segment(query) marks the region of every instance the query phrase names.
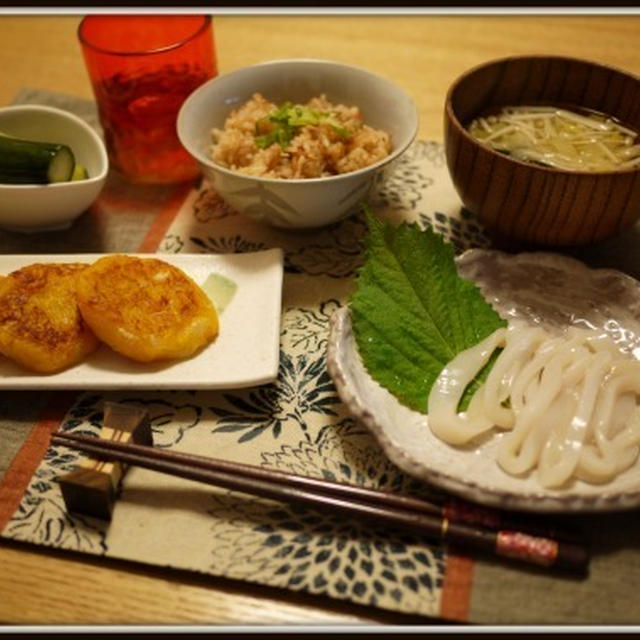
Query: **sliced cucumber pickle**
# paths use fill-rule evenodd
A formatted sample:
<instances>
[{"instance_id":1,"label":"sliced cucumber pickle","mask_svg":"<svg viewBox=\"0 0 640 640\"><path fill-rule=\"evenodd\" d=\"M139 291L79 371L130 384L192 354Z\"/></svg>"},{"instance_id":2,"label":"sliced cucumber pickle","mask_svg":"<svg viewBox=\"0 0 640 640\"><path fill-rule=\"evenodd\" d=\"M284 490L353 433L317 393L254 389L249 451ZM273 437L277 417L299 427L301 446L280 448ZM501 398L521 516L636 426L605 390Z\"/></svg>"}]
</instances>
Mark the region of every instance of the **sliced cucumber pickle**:
<instances>
[{"instance_id":1,"label":"sliced cucumber pickle","mask_svg":"<svg viewBox=\"0 0 640 640\"><path fill-rule=\"evenodd\" d=\"M72 177L72 181L83 180L88 178L88 173L85 167L77 163L76 162L74 169Z\"/></svg>"},{"instance_id":2,"label":"sliced cucumber pickle","mask_svg":"<svg viewBox=\"0 0 640 640\"><path fill-rule=\"evenodd\" d=\"M69 181L73 177L75 165L75 157L70 147L64 144L29 141L2 135L0 139L0 183L44 184Z\"/></svg>"}]
</instances>

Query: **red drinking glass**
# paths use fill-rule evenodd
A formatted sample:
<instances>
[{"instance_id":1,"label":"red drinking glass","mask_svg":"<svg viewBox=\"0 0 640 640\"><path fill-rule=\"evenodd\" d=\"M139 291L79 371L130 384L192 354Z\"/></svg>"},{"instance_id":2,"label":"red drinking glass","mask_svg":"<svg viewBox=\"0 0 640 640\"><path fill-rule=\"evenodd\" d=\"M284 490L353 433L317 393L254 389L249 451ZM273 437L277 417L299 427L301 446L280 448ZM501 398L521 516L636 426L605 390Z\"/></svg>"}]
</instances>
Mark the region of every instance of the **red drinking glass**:
<instances>
[{"instance_id":1,"label":"red drinking glass","mask_svg":"<svg viewBox=\"0 0 640 640\"><path fill-rule=\"evenodd\" d=\"M196 163L179 142L176 130L176 118L181 105L191 92L217 73L211 16L194 15L110 15L104 16L92 15L84 18L79 26L78 35L95 96L111 165L133 183L171 183L194 179L199 173Z\"/></svg>"}]
</instances>

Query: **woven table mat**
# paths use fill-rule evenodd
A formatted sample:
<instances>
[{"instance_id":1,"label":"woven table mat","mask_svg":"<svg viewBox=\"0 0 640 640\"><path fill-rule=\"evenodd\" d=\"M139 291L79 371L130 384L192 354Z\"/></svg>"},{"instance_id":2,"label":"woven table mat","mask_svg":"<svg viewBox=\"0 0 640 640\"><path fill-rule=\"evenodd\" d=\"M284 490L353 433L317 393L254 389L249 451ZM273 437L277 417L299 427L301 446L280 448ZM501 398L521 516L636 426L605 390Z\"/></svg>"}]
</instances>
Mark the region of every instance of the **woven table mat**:
<instances>
[{"instance_id":1,"label":"woven table mat","mask_svg":"<svg viewBox=\"0 0 640 640\"><path fill-rule=\"evenodd\" d=\"M584 518L595 550L590 575L583 580L554 576L481 558L465 557L438 542L393 533L346 519L213 488L135 468L128 471L111 523L67 514L55 478L76 466L79 454L44 446L43 455L2 530L2 537L51 547L181 569L326 596L395 611L484 624L639 623L640 611L635 594L640 586L640 527L636 513ZM430 493L391 464L373 438L347 414L327 373L325 356L330 316L352 291L354 272L361 263L365 222L359 214L325 229L306 233L277 230L235 214L204 181L185 194L171 224L158 235L158 253L221 253L253 251L278 246L286 251L278 381L242 391L206 391L81 393L74 397L62 420L62 429L98 433L104 400L146 407L151 416L156 446L383 488ZM440 143L419 141L402 157L381 189L368 202L379 217L398 222L404 220L434 227L459 250L490 243L476 219L461 208L448 176ZM610 246L589 255L594 261L605 260ZM0 423L0 446L9 441L9 430ZM102 251L128 251L136 248L104 245ZM150 222L137 236L138 243L149 237ZM133 191L122 201L136 209ZM120 193L117 186L109 197L112 206ZM62 234L70 244L77 228ZM36 411L31 409L23 423L35 420ZM104 215L114 225L115 209Z\"/></svg>"}]
</instances>

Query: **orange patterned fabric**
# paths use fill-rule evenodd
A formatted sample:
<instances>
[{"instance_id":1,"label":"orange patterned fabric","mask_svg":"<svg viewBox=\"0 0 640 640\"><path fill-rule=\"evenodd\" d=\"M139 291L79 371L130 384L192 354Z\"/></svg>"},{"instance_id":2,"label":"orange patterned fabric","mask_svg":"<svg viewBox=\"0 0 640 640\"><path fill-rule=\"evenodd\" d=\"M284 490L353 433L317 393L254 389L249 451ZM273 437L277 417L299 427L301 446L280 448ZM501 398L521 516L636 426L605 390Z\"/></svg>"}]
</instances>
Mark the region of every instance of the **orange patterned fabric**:
<instances>
[{"instance_id":1,"label":"orange patterned fabric","mask_svg":"<svg viewBox=\"0 0 640 640\"><path fill-rule=\"evenodd\" d=\"M448 556L441 600L441 617L448 620L454 620L464 622L469 620L469 615L474 563L473 558L450 553Z\"/></svg>"},{"instance_id":2,"label":"orange patterned fabric","mask_svg":"<svg viewBox=\"0 0 640 640\"><path fill-rule=\"evenodd\" d=\"M20 450L12 462L0 486L0 532L2 531L19 505L25 490L33 474L40 463L48 448L50 436L59 426L68 410L73 404L77 396L76 392L60 392L52 395L51 401L44 411L41 417L32 429Z\"/></svg>"},{"instance_id":3,"label":"orange patterned fabric","mask_svg":"<svg viewBox=\"0 0 640 640\"><path fill-rule=\"evenodd\" d=\"M176 216L192 188L192 183L187 183L178 187L157 216L139 248L139 253L151 253L155 252L164 238L166 232Z\"/></svg>"}]
</instances>

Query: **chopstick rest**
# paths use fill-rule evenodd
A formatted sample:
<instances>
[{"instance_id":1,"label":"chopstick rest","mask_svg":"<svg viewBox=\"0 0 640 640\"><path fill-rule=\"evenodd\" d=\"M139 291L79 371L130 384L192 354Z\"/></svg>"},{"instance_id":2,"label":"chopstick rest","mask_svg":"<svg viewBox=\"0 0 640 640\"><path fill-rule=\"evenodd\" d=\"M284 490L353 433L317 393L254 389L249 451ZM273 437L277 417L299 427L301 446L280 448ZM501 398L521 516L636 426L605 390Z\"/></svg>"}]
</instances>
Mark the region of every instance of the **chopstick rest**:
<instances>
[{"instance_id":1,"label":"chopstick rest","mask_svg":"<svg viewBox=\"0 0 640 640\"><path fill-rule=\"evenodd\" d=\"M110 520L121 482L128 466L123 463L90 457L83 459L78 468L59 478L59 484L67 511ZM133 443L152 446L153 442L151 426L148 414L145 409L108 402L104 406L103 425L97 440L127 443Z\"/></svg>"}]
</instances>

